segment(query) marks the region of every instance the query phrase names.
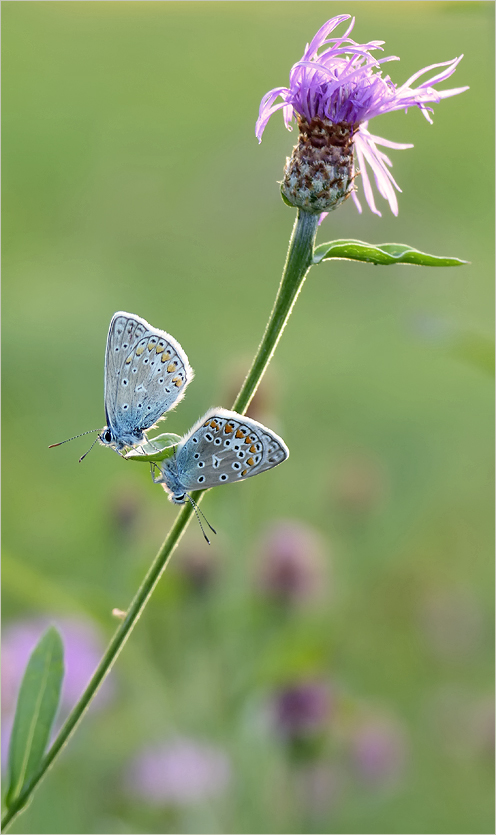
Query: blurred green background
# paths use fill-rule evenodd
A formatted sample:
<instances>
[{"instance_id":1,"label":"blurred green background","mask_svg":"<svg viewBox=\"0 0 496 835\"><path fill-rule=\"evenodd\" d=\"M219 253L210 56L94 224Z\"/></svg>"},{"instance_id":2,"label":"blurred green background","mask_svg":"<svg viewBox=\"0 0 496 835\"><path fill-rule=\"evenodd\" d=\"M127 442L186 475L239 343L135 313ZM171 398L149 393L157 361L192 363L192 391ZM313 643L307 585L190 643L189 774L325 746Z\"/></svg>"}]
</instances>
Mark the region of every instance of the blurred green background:
<instances>
[{"instance_id":1,"label":"blurred green background","mask_svg":"<svg viewBox=\"0 0 496 835\"><path fill-rule=\"evenodd\" d=\"M416 148L390 152L400 187L398 219L379 196L380 219L365 207L360 217L351 200L323 222L317 241L351 237L378 243L393 241L471 261L467 267L441 270L331 262L312 270L251 413L283 436L291 451L289 462L262 477L211 492L201 506L219 533L209 550L194 520L113 672L106 699L96 704L12 831L25 833L248 832L493 832L493 390L488 353L493 331L493 4L482 2L3 2L3 638L41 629L45 620L89 631L102 650L117 625L110 610L127 606L177 513L144 469L98 447L78 466L91 437L49 451L47 445L103 423L103 362L108 323L116 309L132 311L173 334L185 348L197 375L183 402L162 427L183 434L210 405L230 406L258 344L275 295L294 218L280 198L277 183L294 140L277 113L259 146L253 133L260 100L269 89L287 82L290 67L325 20L341 12L356 15L355 40L385 39L385 54L402 57L387 70L398 84L423 66L466 54L453 79L442 87L470 85L470 91L436 105L433 127L416 111L386 115L372 123L373 132ZM14 690L22 653L16 651L4 677ZM88 648L76 644L67 675L73 674ZM5 728L12 712L13 694L4 698Z\"/></svg>"}]
</instances>

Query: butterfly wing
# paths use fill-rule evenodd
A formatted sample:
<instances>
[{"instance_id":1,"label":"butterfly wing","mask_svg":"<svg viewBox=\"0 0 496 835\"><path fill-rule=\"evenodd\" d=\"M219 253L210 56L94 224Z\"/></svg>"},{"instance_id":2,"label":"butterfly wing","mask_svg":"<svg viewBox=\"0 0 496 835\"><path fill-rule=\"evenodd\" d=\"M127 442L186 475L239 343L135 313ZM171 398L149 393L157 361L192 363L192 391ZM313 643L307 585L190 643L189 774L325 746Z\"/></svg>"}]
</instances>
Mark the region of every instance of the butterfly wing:
<instances>
[{"instance_id":1,"label":"butterfly wing","mask_svg":"<svg viewBox=\"0 0 496 835\"><path fill-rule=\"evenodd\" d=\"M218 408L210 409L191 430L178 447L175 459L178 480L187 491L208 488L224 483L232 483L260 473L276 466L288 457L289 451L283 440L269 429L256 421L233 412Z\"/></svg>"},{"instance_id":2,"label":"butterfly wing","mask_svg":"<svg viewBox=\"0 0 496 835\"><path fill-rule=\"evenodd\" d=\"M164 331L154 328L141 317L120 311L113 315L107 341L105 364L105 407L107 422L114 439L133 444L133 432L149 429L153 425L183 397L187 386L194 376L186 354L176 339Z\"/></svg>"}]
</instances>

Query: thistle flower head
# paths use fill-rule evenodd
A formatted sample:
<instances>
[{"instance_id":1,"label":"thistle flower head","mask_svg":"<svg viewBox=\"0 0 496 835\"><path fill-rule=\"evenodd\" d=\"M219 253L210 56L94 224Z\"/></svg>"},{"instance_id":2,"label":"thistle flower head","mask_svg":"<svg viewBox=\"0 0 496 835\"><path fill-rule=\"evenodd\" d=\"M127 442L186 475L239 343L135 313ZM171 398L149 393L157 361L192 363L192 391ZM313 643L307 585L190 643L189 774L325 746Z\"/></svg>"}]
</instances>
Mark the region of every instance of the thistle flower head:
<instances>
[{"instance_id":1,"label":"thistle flower head","mask_svg":"<svg viewBox=\"0 0 496 835\"><path fill-rule=\"evenodd\" d=\"M378 191L388 201L394 215L399 211L394 189L400 190L389 169L393 163L377 146L404 149L414 146L388 141L368 132L368 121L380 114L417 106L430 123L432 109L429 105L462 92L469 87L438 91L433 87L451 76L463 56L444 63L430 65L412 75L402 86L396 86L380 69L381 64L400 59L395 56L377 58L372 53L382 49L383 40L359 44L349 37L355 22L353 17L342 37L328 37L338 25L349 19L350 15L339 15L326 22L307 46L301 60L291 68L289 87L278 87L268 92L262 100L255 134L260 142L267 123L273 113L282 109L285 125L290 131L295 113L300 131L300 140L286 166L282 192L287 201L312 213L326 212L334 208L351 194L359 211L361 207L354 190L355 165L354 152L362 175L366 200L371 210L379 215L367 170L367 164L372 170ZM437 70L432 76L418 84L420 77Z\"/></svg>"}]
</instances>

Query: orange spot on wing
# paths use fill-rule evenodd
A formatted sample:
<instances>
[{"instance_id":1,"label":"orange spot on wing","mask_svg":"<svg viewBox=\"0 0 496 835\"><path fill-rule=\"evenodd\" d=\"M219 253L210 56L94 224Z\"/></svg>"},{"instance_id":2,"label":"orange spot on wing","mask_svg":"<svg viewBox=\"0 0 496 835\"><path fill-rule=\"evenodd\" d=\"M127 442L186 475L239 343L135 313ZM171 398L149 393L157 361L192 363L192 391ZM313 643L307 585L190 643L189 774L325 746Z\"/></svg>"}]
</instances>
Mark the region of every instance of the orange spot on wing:
<instances>
[{"instance_id":1,"label":"orange spot on wing","mask_svg":"<svg viewBox=\"0 0 496 835\"><path fill-rule=\"evenodd\" d=\"M241 474L243 477L247 475L248 471L246 468Z\"/></svg>"},{"instance_id":2,"label":"orange spot on wing","mask_svg":"<svg viewBox=\"0 0 496 835\"><path fill-rule=\"evenodd\" d=\"M235 437L238 438L244 438L244 434L239 428L238 430Z\"/></svg>"},{"instance_id":3,"label":"orange spot on wing","mask_svg":"<svg viewBox=\"0 0 496 835\"><path fill-rule=\"evenodd\" d=\"M170 373L175 371L177 367L177 365L173 362L167 366L167 372Z\"/></svg>"},{"instance_id":4,"label":"orange spot on wing","mask_svg":"<svg viewBox=\"0 0 496 835\"><path fill-rule=\"evenodd\" d=\"M254 444L250 447L249 451L252 453L254 453L258 450L256 450L256 446Z\"/></svg>"},{"instance_id":5,"label":"orange spot on wing","mask_svg":"<svg viewBox=\"0 0 496 835\"><path fill-rule=\"evenodd\" d=\"M176 387L180 387L181 386L183 381L182 380L180 377L176 377L171 381L175 383Z\"/></svg>"},{"instance_id":6,"label":"orange spot on wing","mask_svg":"<svg viewBox=\"0 0 496 835\"><path fill-rule=\"evenodd\" d=\"M229 434L233 432L234 427L231 425L230 424L226 424L224 428L224 432L227 434Z\"/></svg>"}]
</instances>

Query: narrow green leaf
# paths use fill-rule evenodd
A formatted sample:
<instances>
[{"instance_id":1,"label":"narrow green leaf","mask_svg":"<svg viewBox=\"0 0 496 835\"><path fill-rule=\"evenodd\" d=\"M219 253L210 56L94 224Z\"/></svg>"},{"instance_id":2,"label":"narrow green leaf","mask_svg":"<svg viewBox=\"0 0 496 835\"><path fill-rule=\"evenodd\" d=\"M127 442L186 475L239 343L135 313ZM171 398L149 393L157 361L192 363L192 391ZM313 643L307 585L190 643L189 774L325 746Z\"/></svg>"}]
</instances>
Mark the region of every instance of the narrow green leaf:
<instances>
[{"instance_id":1,"label":"narrow green leaf","mask_svg":"<svg viewBox=\"0 0 496 835\"><path fill-rule=\"evenodd\" d=\"M48 742L51 728L57 711L64 671L63 662L63 645L60 635L54 627L50 627L41 638L30 657L20 688L10 743L8 768L9 774L9 787L6 798L6 805L10 806L20 793L40 764Z\"/></svg>"},{"instance_id":2,"label":"narrow green leaf","mask_svg":"<svg viewBox=\"0 0 496 835\"><path fill-rule=\"evenodd\" d=\"M423 253L407 245L391 243L387 244L373 245L357 240L339 240L321 244L314 249L313 263L317 264L324 260L332 258L361 261L381 265L387 265L400 263L420 266L443 267L459 266L469 262L457 258L436 256Z\"/></svg>"},{"instance_id":3,"label":"narrow green leaf","mask_svg":"<svg viewBox=\"0 0 496 835\"><path fill-rule=\"evenodd\" d=\"M140 445L144 453L133 451L124 456L128 460L143 462L151 462L163 460L173 455L176 448L181 439L181 436L171 433L165 433L151 439L148 443Z\"/></svg>"}]
</instances>

